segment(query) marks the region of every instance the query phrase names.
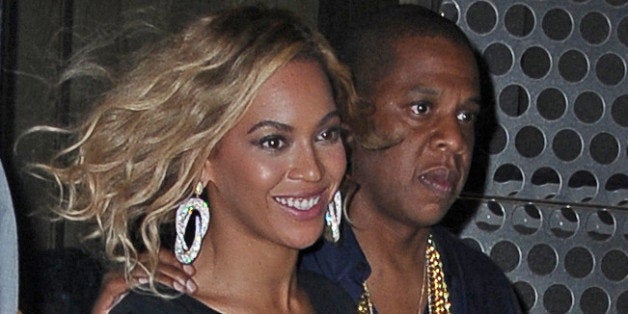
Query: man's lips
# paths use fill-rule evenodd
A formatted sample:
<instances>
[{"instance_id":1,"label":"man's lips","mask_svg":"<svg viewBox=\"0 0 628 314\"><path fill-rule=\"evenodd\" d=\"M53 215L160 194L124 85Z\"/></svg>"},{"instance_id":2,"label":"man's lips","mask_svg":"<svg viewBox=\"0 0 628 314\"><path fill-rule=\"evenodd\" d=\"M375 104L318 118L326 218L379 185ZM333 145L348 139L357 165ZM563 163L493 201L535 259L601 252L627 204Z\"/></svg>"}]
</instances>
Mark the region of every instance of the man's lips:
<instances>
[{"instance_id":1,"label":"man's lips","mask_svg":"<svg viewBox=\"0 0 628 314\"><path fill-rule=\"evenodd\" d=\"M451 169L444 167L437 167L428 170L422 173L418 176L418 180L425 186L436 193L442 195L448 195L452 193L455 189L459 180L460 176L459 172L457 170Z\"/></svg>"}]
</instances>

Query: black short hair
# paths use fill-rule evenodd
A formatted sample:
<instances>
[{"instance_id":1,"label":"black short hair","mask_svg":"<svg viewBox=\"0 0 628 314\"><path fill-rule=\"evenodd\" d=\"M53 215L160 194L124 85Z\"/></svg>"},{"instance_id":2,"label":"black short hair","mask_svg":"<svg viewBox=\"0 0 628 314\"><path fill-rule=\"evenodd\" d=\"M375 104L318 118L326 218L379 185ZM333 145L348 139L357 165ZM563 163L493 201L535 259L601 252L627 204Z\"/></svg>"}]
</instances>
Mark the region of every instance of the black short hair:
<instances>
[{"instance_id":1,"label":"black short hair","mask_svg":"<svg viewBox=\"0 0 628 314\"><path fill-rule=\"evenodd\" d=\"M376 83L392 69L395 63L394 46L395 42L402 38L417 36L440 37L469 49L470 53L474 51L473 47L464 33L455 23L424 7L416 5L397 5L387 7L350 26L347 32L336 44L336 49L340 58L351 70L358 94L362 97L368 97Z\"/></svg>"}]
</instances>

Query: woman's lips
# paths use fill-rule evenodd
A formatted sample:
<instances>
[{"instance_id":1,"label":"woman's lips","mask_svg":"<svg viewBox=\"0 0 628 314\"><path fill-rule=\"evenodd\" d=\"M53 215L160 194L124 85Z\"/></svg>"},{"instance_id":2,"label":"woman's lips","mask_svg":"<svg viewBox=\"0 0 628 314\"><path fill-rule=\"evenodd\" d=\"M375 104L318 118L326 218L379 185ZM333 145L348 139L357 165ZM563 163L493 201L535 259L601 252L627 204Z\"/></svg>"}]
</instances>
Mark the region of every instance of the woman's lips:
<instances>
[{"instance_id":1,"label":"woman's lips","mask_svg":"<svg viewBox=\"0 0 628 314\"><path fill-rule=\"evenodd\" d=\"M317 205L322 196L318 195L316 196L304 198L300 197L274 197L275 201L283 205L299 211L305 211L309 210L316 205Z\"/></svg>"},{"instance_id":2,"label":"woman's lips","mask_svg":"<svg viewBox=\"0 0 628 314\"><path fill-rule=\"evenodd\" d=\"M313 218L322 217L325 207L322 201L323 200L322 193L318 194L309 196L274 196L273 199L290 213L295 218L298 220L308 220Z\"/></svg>"}]
</instances>

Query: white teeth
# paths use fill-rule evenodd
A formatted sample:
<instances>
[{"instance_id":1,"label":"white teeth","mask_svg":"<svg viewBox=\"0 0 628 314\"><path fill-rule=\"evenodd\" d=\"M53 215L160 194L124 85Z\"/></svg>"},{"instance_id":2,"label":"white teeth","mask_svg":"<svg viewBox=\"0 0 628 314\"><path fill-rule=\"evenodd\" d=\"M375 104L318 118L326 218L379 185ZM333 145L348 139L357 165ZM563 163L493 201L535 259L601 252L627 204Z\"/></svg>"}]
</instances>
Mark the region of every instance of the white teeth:
<instances>
[{"instance_id":1,"label":"white teeth","mask_svg":"<svg viewBox=\"0 0 628 314\"><path fill-rule=\"evenodd\" d=\"M319 202L320 196L309 198L292 198L294 197L285 198L275 197L274 199L278 202L284 205L294 208L298 210L309 210Z\"/></svg>"}]
</instances>

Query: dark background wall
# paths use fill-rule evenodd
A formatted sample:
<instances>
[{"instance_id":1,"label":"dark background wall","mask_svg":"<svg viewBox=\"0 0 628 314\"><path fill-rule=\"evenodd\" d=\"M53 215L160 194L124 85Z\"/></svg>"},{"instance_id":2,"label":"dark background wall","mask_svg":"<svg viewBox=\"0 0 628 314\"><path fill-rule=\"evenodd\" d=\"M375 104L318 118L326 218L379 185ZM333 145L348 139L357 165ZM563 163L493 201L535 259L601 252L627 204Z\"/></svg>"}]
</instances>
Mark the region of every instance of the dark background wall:
<instances>
[{"instance_id":1,"label":"dark background wall","mask_svg":"<svg viewBox=\"0 0 628 314\"><path fill-rule=\"evenodd\" d=\"M432 8L460 25L475 44L485 64L487 105L493 107L491 132L480 137L468 186L446 221L470 245L484 252L499 264L513 282L529 312L614 313L628 310L628 255L625 248L628 235L628 104L626 77L628 42L628 5L625 0L523 1L421 0L400 2L420 4ZM46 124L65 126L74 123L89 106L89 99L99 88L89 84L68 84L58 87L53 83L65 61L101 33L141 18L167 29L177 29L193 16L232 5L261 1L163 0L153 1L5 0L2 4L1 55L0 153L14 194L19 227L22 273L42 268L42 255L61 264L75 262L79 258L50 256L53 249L86 246L81 239L84 226L65 223L53 223L35 214L50 208L54 186L34 179L22 171L25 161L43 160L64 143L58 138L29 137L20 141L15 153L13 149L19 135L32 126ZM347 23L397 1L267 0L261 2L295 11L323 32L332 41L337 40ZM39 312L32 295L40 292L41 276L23 278L21 308ZM91 266L71 264L78 268Z\"/></svg>"}]
</instances>

